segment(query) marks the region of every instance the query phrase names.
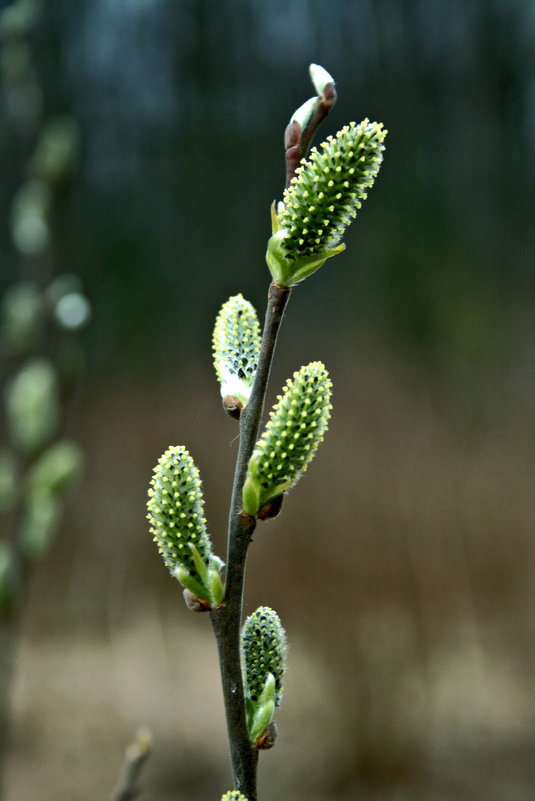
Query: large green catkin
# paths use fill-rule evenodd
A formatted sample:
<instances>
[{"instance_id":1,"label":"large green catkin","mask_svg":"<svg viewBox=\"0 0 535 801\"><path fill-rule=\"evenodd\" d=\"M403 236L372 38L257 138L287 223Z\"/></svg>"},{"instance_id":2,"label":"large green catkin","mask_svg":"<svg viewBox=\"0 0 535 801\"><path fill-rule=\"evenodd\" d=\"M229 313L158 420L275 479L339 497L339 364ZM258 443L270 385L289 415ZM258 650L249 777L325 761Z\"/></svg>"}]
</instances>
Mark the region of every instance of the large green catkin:
<instances>
[{"instance_id":1,"label":"large green catkin","mask_svg":"<svg viewBox=\"0 0 535 801\"><path fill-rule=\"evenodd\" d=\"M278 218L280 227L285 230L284 249L289 257L318 254L336 246L367 196L367 190L373 185L383 159L385 131L382 124L365 120L358 125L353 121L322 143L319 149L313 148L309 159L303 161L289 187L285 191Z\"/></svg>"},{"instance_id":2,"label":"large green catkin","mask_svg":"<svg viewBox=\"0 0 535 801\"><path fill-rule=\"evenodd\" d=\"M312 459L325 433L332 408L330 403L332 384L323 362L315 361L303 367L288 380L272 411L265 430L255 447L248 466L248 471L243 491L243 510L254 517L260 508L283 493L296 483Z\"/></svg>"},{"instance_id":3,"label":"large green catkin","mask_svg":"<svg viewBox=\"0 0 535 801\"><path fill-rule=\"evenodd\" d=\"M250 396L257 368L261 339L259 322L254 306L239 294L228 299L223 305L216 319L213 335L213 347L214 365L222 396L234 396L245 406Z\"/></svg>"},{"instance_id":4,"label":"large green catkin","mask_svg":"<svg viewBox=\"0 0 535 801\"><path fill-rule=\"evenodd\" d=\"M272 235L267 243L266 260L274 281L281 286L290 287L311 275L321 267L325 261L343 251L345 247L342 237L367 195L367 191L373 184L383 159L384 141L387 132L381 124L366 119L358 125L352 122L322 144L319 149L313 148L309 159L302 161L277 208L272 207Z\"/></svg>"}]
</instances>

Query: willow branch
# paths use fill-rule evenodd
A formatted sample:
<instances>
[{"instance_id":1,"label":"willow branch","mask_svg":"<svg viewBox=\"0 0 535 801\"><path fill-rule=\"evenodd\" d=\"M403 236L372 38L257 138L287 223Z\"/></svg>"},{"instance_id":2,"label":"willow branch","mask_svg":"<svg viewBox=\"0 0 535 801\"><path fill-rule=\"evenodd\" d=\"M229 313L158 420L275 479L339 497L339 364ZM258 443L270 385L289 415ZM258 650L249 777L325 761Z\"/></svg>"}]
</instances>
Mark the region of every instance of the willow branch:
<instances>
[{"instance_id":1,"label":"willow branch","mask_svg":"<svg viewBox=\"0 0 535 801\"><path fill-rule=\"evenodd\" d=\"M264 408L265 395L278 334L283 315L291 290L272 283L270 287L261 346L255 380L249 401L240 418L240 442L234 478L229 519L225 603L210 613L218 648L231 759L235 786L249 801L256 801L256 778L258 751L249 739L246 723L240 655L240 631L242 615L243 589L247 551L256 525L256 519L243 513L241 509L241 497L249 460L256 442Z\"/></svg>"}]
</instances>

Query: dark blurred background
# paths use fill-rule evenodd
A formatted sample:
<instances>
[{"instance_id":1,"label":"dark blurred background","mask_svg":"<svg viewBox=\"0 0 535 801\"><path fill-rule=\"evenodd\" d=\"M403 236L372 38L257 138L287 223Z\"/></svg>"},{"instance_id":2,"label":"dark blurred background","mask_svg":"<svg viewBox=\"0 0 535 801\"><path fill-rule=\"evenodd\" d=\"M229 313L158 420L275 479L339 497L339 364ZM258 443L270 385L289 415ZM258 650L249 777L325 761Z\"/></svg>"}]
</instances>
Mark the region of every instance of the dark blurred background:
<instances>
[{"instance_id":1,"label":"dark blurred background","mask_svg":"<svg viewBox=\"0 0 535 801\"><path fill-rule=\"evenodd\" d=\"M261 757L260 798L302 801L391 800L527 801L535 796L534 610L535 305L535 3L531 0L315 0L288 2L184 0L25 0L16 4L35 16L21 34L4 34L0 196L1 292L24 278L44 287L57 273L74 273L81 279L93 313L83 335L85 366L63 418L63 429L84 447L88 467L52 548L34 570L23 614L14 683L5 801L94 799L110 793L126 746L140 723L151 727L156 742L140 798L216 800L230 785L216 655L208 621L189 614L150 541L145 518L146 489L154 463L168 444L186 444L200 468L215 551L224 554L226 517L238 429L222 412L210 354L212 325L220 304L240 291L263 313L269 277L264 258L271 200L281 197L284 178L282 134L293 110L313 93L306 70L314 60L336 77L339 99L320 135L369 116L388 127L385 158L378 180L346 238L347 250L293 292L283 327L269 391L270 403L290 372L315 358L325 361L334 383L332 424L315 461L277 520L259 526L249 558L246 612L263 603L278 609L290 642L289 671L276 748ZM77 158L46 208L46 243L21 221L21 191L42 125L59 117L77 127Z\"/></svg>"}]
</instances>

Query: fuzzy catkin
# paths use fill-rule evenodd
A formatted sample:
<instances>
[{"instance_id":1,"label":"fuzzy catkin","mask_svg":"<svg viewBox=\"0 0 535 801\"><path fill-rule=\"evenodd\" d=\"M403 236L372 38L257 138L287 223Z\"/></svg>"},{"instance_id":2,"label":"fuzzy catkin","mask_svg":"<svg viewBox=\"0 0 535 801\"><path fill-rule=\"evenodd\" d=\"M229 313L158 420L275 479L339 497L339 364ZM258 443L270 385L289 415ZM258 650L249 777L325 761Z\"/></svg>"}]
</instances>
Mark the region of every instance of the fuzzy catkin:
<instances>
[{"instance_id":1,"label":"fuzzy catkin","mask_svg":"<svg viewBox=\"0 0 535 801\"><path fill-rule=\"evenodd\" d=\"M245 690L246 697L256 702L262 693L269 673L275 678L275 706L279 706L282 698L287 649L285 633L277 613L269 607L261 606L247 618L242 629L241 645Z\"/></svg>"},{"instance_id":2,"label":"fuzzy catkin","mask_svg":"<svg viewBox=\"0 0 535 801\"><path fill-rule=\"evenodd\" d=\"M384 140L387 132L381 123L371 122L367 118L359 124L352 122L342 128L334 137L330 136L318 147L311 150L310 159L302 161L290 185L285 191L277 216L280 227L285 230L284 251L289 259L318 254L336 246L367 196L367 191L373 184L383 160Z\"/></svg>"},{"instance_id":3,"label":"fuzzy catkin","mask_svg":"<svg viewBox=\"0 0 535 801\"><path fill-rule=\"evenodd\" d=\"M257 369L261 338L259 321L254 306L240 294L229 298L223 305L216 319L212 340L215 371L221 388L221 395L236 395L245 405L250 394Z\"/></svg>"},{"instance_id":4,"label":"fuzzy catkin","mask_svg":"<svg viewBox=\"0 0 535 801\"><path fill-rule=\"evenodd\" d=\"M280 495L296 483L312 459L323 437L330 417L331 405L330 401L332 385L326 369L322 362L316 361L304 366L287 381L282 393L272 411L264 432L256 444L248 466L248 474L244 488L244 510L250 514L255 514L261 506Z\"/></svg>"},{"instance_id":5,"label":"fuzzy catkin","mask_svg":"<svg viewBox=\"0 0 535 801\"><path fill-rule=\"evenodd\" d=\"M194 544L204 562L208 564L211 554L211 545L206 529L206 522L203 510L203 501L199 472L187 450L182 446L170 446L160 458L155 468L149 491L148 512L150 531L167 566L171 571L181 565L193 575L196 570L189 543Z\"/></svg>"}]
</instances>

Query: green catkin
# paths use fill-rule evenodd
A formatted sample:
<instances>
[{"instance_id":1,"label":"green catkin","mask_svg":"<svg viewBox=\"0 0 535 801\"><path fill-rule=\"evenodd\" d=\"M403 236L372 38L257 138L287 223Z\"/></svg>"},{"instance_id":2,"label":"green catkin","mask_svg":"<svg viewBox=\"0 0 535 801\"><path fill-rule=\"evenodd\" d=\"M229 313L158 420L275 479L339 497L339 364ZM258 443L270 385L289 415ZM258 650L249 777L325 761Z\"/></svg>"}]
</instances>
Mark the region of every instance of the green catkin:
<instances>
[{"instance_id":1,"label":"green catkin","mask_svg":"<svg viewBox=\"0 0 535 801\"><path fill-rule=\"evenodd\" d=\"M221 801L248 801L248 799L240 792L236 790L232 790L234 791L229 791L223 795Z\"/></svg>"},{"instance_id":2,"label":"green catkin","mask_svg":"<svg viewBox=\"0 0 535 801\"><path fill-rule=\"evenodd\" d=\"M154 470L149 492L148 511L151 532L166 565L175 577L198 597L214 604L221 603L224 591L218 575L223 563L212 553L210 540L206 530L206 522L203 510L204 503L199 472L187 450L182 446L170 446L160 458Z\"/></svg>"},{"instance_id":3,"label":"green catkin","mask_svg":"<svg viewBox=\"0 0 535 801\"><path fill-rule=\"evenodd\" d=\"M319 148L312 148L309 160L303 160L283 198L277 218L281 229L285 229L284 249L288 257L308 256L321 253L338 245L374 182L383 159L384 141L387 132L381 123L371 122L367 118L358 125L352 122L342 128L334 137L330 136Z\"/></svg>"},{"instance_id":4,"label":"green catkin","mask_svg":"<svg viewBox=\"0 0 535 801\"><path fill-rule=\"evenodd\" d=\"M384 141L387 132L382 124L365 120L358 125L352 122L322 144L319 149L313 147L309 160L303 159L277 208L272 207L272 234L267 245L266 260L274 281L281 286L290 287L311 275L323 265L325 261L343 251L345 247L342 237L367 195L367 191L373 184L383 159Z\"/></svg>"},{"instance_id":5,"label":"green catkin","mask_svg":"<svg viewBox=\"0 0 535 801\"><path fill-rule=\"evenodd\" d=\"M275 681L274 704L279 707L282 698L283 690L283 679L286 666L287 649L285 632L281 624L279 617L275 611L268 607L263 606L256 609L254 613L247 617L242 629L241 640L241 650L244 679L244 688L245 696L253 702L257 702L261 696L269 674L273 675Z\"/></svg>"},{"instance_id":6,"label":"green catkin","mask_svg":"<svg viewBox=\"0 0 535 801\"><path fill-rule=\"evenodd\" d=\"M215 371L220 384L222 397L229 395L236 396L245 406L249 398L257 369L261 341L260 326L256 312L251 303L238 294L224 303L216 319L213 335L213 354Z\"/></svg>"},{"instance_id":7,"label":"green catkin","mask_svg":"<svg viewBox=\"0 0 535 801\"><path fill-rule=\"evenodd\" d=\"M264 433L256 444L248 466L248 472L243 492L243 508L246 513L254 516L263 505L276 498L295 484L306 469L324 436L332 408L330 403L332 384L322 362L316 361L303 367L288 380L272 411Z\"/></svg>"}]
</instances>

